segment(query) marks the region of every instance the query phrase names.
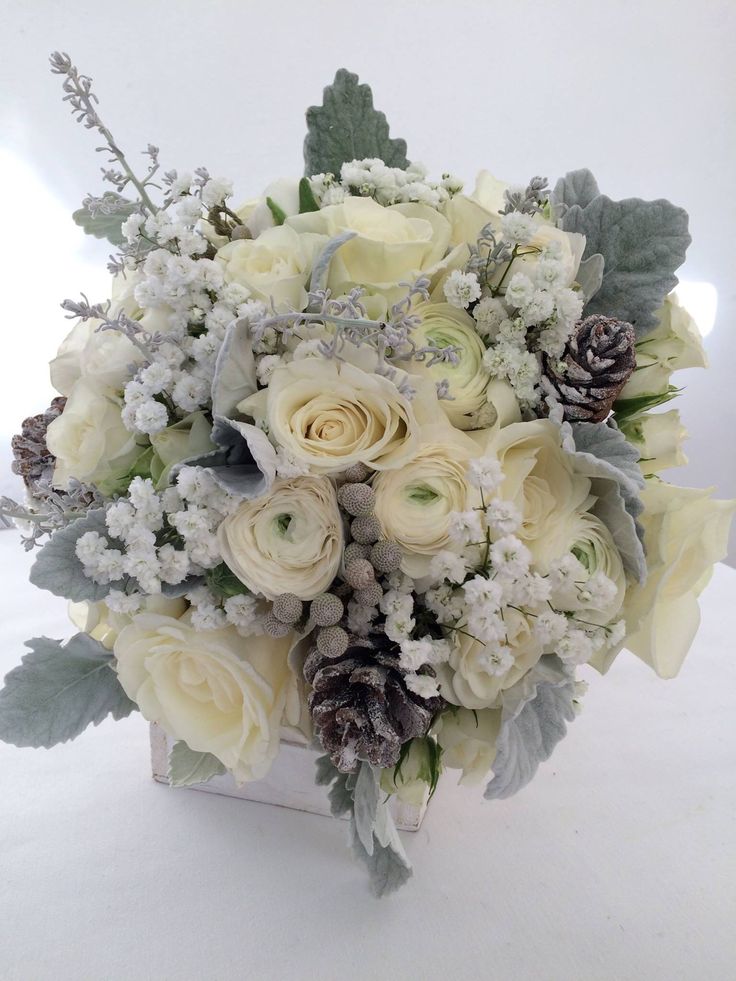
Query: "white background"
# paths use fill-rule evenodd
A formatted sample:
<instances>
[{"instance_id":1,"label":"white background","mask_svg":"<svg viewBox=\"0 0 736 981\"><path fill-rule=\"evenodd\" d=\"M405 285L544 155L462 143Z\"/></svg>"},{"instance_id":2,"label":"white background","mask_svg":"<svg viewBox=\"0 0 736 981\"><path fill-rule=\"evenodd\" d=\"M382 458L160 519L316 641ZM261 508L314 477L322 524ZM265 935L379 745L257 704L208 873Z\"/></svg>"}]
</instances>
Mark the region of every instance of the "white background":
<instances>
[{"instance_id":1,"label":"white background","mask_svg":"<svg viewBox=\"0 0 736 981\"><path fill-rule=\"evenodd\" d=\"M301 174L305 107L316 102L337 68L346 65L373 86L376 105L387 113L394 134L407 139L410 158L424 162L435 175L447 169L465 178L470 188L480 167L515 183L539 173L553 180L570 169L588 165L610 197L666 197L690 211L693 242L680 278L714 284L718 295L717 321L706 343L712 368L679 373L675 381L688 389L678 404L691 434L689 469L669 473L676 483L716 487L722 496L736 496L736 353L734 259L736 145L734 63L736 55L736 4L731 0L632 0L566 2L425 0L400 3L389 0L240 0L128 0L124 3L0 0L0 166L8 173L2 184L3 231L0 236L3 348L0 363L0 440L4 445L25 415L42 410L49 394L46 365L68 327L57 303L84 290L93 300L106 298L105 244L86 239L67 217L87 192L100 192L94 135L75 125L60 100L59 81L45 70L51 49L68 50L82 71L94 76L103 118L132 161L149 141L160 145L163 166L187 170L205 164L213 174L233 178L238 198L252 198L277 176ZM736 565L736 537L730 559Z\"/></svg>"}]
</instances>

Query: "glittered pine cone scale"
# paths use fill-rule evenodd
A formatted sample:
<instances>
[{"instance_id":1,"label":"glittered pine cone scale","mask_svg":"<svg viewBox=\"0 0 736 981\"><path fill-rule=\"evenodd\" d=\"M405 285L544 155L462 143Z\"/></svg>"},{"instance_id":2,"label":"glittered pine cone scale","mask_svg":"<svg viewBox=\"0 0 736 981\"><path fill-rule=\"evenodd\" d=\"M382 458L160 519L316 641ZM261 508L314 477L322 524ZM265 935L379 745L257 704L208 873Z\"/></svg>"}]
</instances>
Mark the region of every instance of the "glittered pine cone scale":
<instances>
[{"instance_id":1,"label":"glittered pine cone scale","mask_svg":"<svg viewBox=\"0 0 736 981\"><path fill-rule=\"evenodd\" d=\"M553 395L562 406L565 418L571 421L602 422L607 418L616 399L635 368L635 334L632 324L598 315L592 315L578 323L560 359L545 358L543 362L543 384L548 393Z\"/></svg>"}]
</instances>

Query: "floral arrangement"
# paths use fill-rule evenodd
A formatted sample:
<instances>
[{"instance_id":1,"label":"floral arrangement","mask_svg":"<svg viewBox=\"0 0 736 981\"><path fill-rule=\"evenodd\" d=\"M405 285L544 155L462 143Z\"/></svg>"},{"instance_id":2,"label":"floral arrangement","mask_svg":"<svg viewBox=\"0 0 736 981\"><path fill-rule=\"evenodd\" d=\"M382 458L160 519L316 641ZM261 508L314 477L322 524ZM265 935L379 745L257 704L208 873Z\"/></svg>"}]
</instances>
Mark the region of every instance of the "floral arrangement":
<instances>
[{"instance_id":1,"label":"floral arrangement","mask_svg":"<svg viewBox=\"0 0 736 981\"><path fill-rule=\"evenodd\" d=\"M391 797L419 804L432 792L443 769L457 769L464 784L486 782L485 798L504 798L524 787L566 732L586 688L575 672L586 663L604 673L624 646L665 678L676 675L698 626L698 596L724 549L733 504L664 482L660 471L685 462L678 410L653 411L679 394L669 378L675 369L706 365L695 323L672 293L689 242L687 213L665 201L610 200L586 169L568 173L551 188L541 177L512 188L482 171L472 194L449 173L434 181L406 153L357 77L343 70L307 115L306 177L275 182L259 199L236 206L230 183L206 172L161 171L158 148L148 146L146 172L137 176L99 116L91 84L63 54L53 54L50 64L77 119L100 136L110 160L102 175L112 189L85 200L76 223L115 246L111 300L62 303L74 325L50 367L57 398L14 439L15 468L27 484L27 502L2 501L3 513L23 527L27 549L39 545L31 582L67 600L78 632L67 641L37 638L0 693L0 737L19 746L52 746L111 716L118 719L137 709L173 738L169 780L179 786L229 771L239 783L264 777L290 730L322 747L316 780L328 786L334 813L350 815L352 843L379 894L402 884L412 871L391 818Z\"/></svg>"}]
</instances>

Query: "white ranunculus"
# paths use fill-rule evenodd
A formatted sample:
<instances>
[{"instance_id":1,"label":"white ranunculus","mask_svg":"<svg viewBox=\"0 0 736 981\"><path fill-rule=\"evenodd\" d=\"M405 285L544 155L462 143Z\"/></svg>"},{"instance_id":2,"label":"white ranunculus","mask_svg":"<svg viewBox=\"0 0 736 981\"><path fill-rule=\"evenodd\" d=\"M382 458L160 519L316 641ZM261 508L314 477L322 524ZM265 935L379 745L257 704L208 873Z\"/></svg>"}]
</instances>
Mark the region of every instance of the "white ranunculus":
<instances>
[{"instance_id":1,"label":"white ranunculus","mask_svg":"<svg viewBox=\"0 0 736 981\"><path fill-rule=\"evenodd\" d=\"M335 490L331 481L325 477L303 476L275 482L267 496L244 502L219 525L218 540L224 561L236 576L254 593L270 600L283 593L293 593L303 600L309 600L328 589L337 574L343 550L343 527Z\"/></svg>"},{"instance_id":2,"label":"white ranunculus","mask_svg":"<svg viewBox=\"0 0 736 981\"><path fill-rule=\"evenodd\" d=\"M249 289L254 297L268 303L273 301L278 310L304 310L307 300L306 285L310 275L315 255L326 241L322 235L298 234L286 225L266 229L254 240L241 239L228 243L218 250L215 259L222 264L226 281L238 284Z\"/></svg>"},{"instance_id":3,"label":"white ranunculus","mask_svg":"<svg viewBox=\"0 0 736 981\"><path fill-rule=\"evenodd\" d=\"M616 593L607 605L597 605L583 600L575 583L570 584L567 597L560 591L556 594L555 605L558 609L574 611L581 619L600 624L608 623L619 615L626 592L626 577L621 557L608 528L597 516L587 511L579 511L572 514L566 522L569 537L565 551L571 552L591 575L598 572L606 576L616 587Z\"/></svg>"},{"instance_id":4,"label":"white ranunculus","mask_svg":"<svg viewBox=\"0 0 736 981\"><path fill-rule=\"evenodd\" d=\"M662 470L687 464L687 458L681 446L687 437L687 431L682 424L678 410L674 409L664 412L643 413L626 420L621 427L627 438L640 452L639 466L646 477Z\"/></svg>"},{"instance_id":5,"label":"white ranunculus","mask_svg":"<svg viewBox=\"0 0 736 981\"><path fill-rule=\"evenodd\" d=\"M62 414L51 423L47 432L47 447L55 458L54 487L67 488L71 478L101 487L122 476L127 472L141 451L134 438L123 424L121 415L122 401L111 391L99 388L82 377L72 387Z\"/></svg>"},{"instance_id":6,"label":"white ranunculus","mask_svg":"<svg viewBox=\"0 0 736 981\"><path fill-rule=\"evenodd\" d=\"M443 712L435 723L434 732L442 751L442 762L446 767L463 770L459 782L468 785L476 785L482 782L489 772L496 756L496 744L501 722L501 711L495 709L471 710L463 708Z\"/></svg>"},{"instance_id":7,"label":"white ranunculus","mask_svg":"<svg viewBox=\"0 0 736 981\"><path fill-rule=\"evenodd\" d=\"M500 693L514 684L532 667L537 663L543 652L542 644L534 637L530 622L524 614L507 606L504 611L504 624L506 631L506 648L514 660L504 673L496 673L489 661L488 646L466 633L458 631L453 634L449 662L437 666L437 676L440 683L440 693L448 702L473 710L498 707Z\"/></svg>"},{"instance_id":8,"label":"white ranunculus","mask_svg":"<svg viewBox=\"0 0 736 981\"><path fill-rule=\"evenodd\" d=\"M421 380L411 380L418 393L411 401L399 392L395 382L372 372L376 357L367 349L350 350L347 346L340 353L346 360L309 358L282 364L274 370L267 387L238 404L239 411L265 423L272 440L315 473L337 473L360 461L377 470L399 468L418 451L423 425L446 420L438 402L434 386Z\"/></svg>"},{"instance_id":9,"label":"white ranunculus","mask_svg":"<svg viewBox=\"0 0 736 981\"><path fill-rule=\"evenodd\" d=\"M383 207L371 198L349 197L342 204L329 206L317 211L289 217L285 224L300 233L311 232L332 238L348 230L356 232L356 236L338 248L330 264L328 285L334 295L346 294L356 285L364 287L368 293L382 295L390 305L406 295L406 288L397 286L401 282L411 282L421 274L432 275L445 257L450 239L450 224L438 211L425 205L410 203Z\"/></svg>"},{"instance_id":10,"label":"white ranunculus","mask_svg":"<svg viewBox=\"0 0 736 981\"><path fill-rule=\"evenodd\" d=\"M120 632L132 622L133 615L110 610L103 599L97 602L82 601L69 603L68 612L71 621L78 629L88 634L108 649L112 649ZM188 604L184 598L172 598L159 594L145 597L142 608L140 612L153 613L177 619L187 610Z\"/></svg>"},{"instance_id":11,"label":"white ranunculus","mask_svg":"<svg viewBox=\"0 0 736 981\"><path fill-rule=\"evenodd\" d=\"M572 528L571 523L576 513L588 510L590 487L589 479L573 472L569 457L560 447L559 428L548 419L510 424L494 433L490 442L490 449L498 458L504 477L499 489L499 496L516 504L522 516L521 527L516 533L530 551L536 569L543 573L548 571L550 563L568 552Z\"/></svg>"},{"instance_id":12,"label":"white ranunculus","mask_svg":"<svg viewBox=\"0 0 736 981\"><path fill-rule=\"evenodd\" d=\"M487 402L487 390L491 376L483 361L485 348L477 332L473 318L463 311L447 303L429 303L416 307L412 313L421 318L421 322L412 332L412 338L418 347L430 345L441 348L452 346L457 348L457 363L440 362L428 367L428 357L424 362L412 358L403 365L410 374L429 377L433 382L448 381L451 398L440 400L440 404L451 423L459 429L467 430L477 428L473 417Z\"/></svg>"},{"instance_id":13,"label":"white ranunculus","mask_svg":"<svg viewBox=\"0 0 736 981\"><path fill-rule=\"evenodd\" d=\"M666 393L670 384L670 375L676 370L697 367L707 367L707 358L700 333L695 320L681 304L676 294L672 293L666 297L663 306L658 312L658 326L636 344L636 368L618 398L624 400L640 396Z\"/></svg>"},{"instance_id":14,"label":"white ranunculus","mask_svg":"<svg viewBox=\"0 0 736 981\"><path fill-rule=\"evenodd\" d=\"M122 687L148 721L159 723L171 738L184 740L192 751L212 753L231 771L238 782L261 779L267 772L278 750L280 724L294 679L287 662L292 636L277 639L263 636L241 637L233 626L211 631L197 631L186 620L150 613L136 614L132 623L121 631L114 645L117 673Z\"/></svg>"},{"instance_id":15,"label":"white ranunculus","mask_svg":"<svg viewBox=\"0 0 736 981\"><path fill-rule=\"evenodd\" d=\"M630 585L623 610L627 627L626 647L652 667L660 677L671 678L677 674L694 639L700 620L698 597L709 581L714 563L725 557L731 519L736 508L736 501L720 501L709 498L712 491L679 487L651 478L641 493L645 509L639 519L644 527L648 574L644 585ZM611 659L597 667L607 668Z\"/></svg>"},{"instance_id":16,"label":"white ranunculus","mask_svg":"<svg viewBox=\"0 0 736 981\"><path fill-rule=\"evenodd\" d=\"M375 512L386 537L399 545L403 553L401 570L415 579L427 575L432 557L441 551L453 547L448 534L450 513L467 510L469 489L466 471L468 461L477 453L475 445L458 432L447 432L441 427L436 433L430 428L425 434L426 441L411 461L399 469L381 472L374 478Z\"/></svg>"}]
</instances>

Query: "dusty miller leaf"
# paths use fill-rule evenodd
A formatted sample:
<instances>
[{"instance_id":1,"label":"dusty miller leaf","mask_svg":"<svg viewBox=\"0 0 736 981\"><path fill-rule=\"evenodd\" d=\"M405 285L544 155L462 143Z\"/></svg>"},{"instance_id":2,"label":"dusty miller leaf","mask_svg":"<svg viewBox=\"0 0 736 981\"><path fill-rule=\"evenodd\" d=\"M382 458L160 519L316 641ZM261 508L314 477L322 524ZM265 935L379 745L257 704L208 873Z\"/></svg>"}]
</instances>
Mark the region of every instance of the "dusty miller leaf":
<instances>
[{"instance_id":1,"label":"dusty miller leaf","mask_svg":"<svg viewBox=\"0 0 736 981\"><path fill-rule=\"evenodd\" d=\"M325 289L327 283L330 263L334 255L343 244L353 238L357 233L353 231L346 231L329 240L315 262L313 268L310 281L310 291L313 292L319 290Z\"/></svg>"},{"instance_id":2,"label":"dusty miller leaf","mask_svg":"<svg viewBox=\"0 0 736 981\"><path fill-rule=\"evenodd\" d=\"M179 740L172 746L168 760L168 782L173 787L184 787L208 781L215 776L222 775L227 772L226 768L217 757L210 753L192 751L184 741Z\"/></svg>"},{"instance_id":3,"label":"dusty miller leaf","mask_svg":"<svg viewBox=\"0 0 736 981\"><path fill-rule=\"evenodd\" d=\"M356 159L381 158L388 166L404 168L408 166L405 140L390 138L388 125L385 115L374 108L372 92L368 84L359 84L358 76L344 69L339 69L332 84L324 89L322 106L311 106L306 113L308 132L304 143L305 175L309 177L316 174L329 172L339 176L342 164Z\"/></svg>"},{"instance_id":4,"label":"dusty miller leaf","mask_svg":"<svg viewBox=\"0 0 736 981\"><path fill-rule=\"evenodd\" d=\"M257 390L256 369L249 324L244 320L239 320L229 326L217 357L212 385L212 416L233 417L238 404Z\"/></svg>"},{"instance_id":5,"label":"dusty miller leaf","mask_svg":"<svg viewBox=\"0 0 736 981\"><path fill-rule=\"evenodd\" d=\"M604 195L599 195L583 207L577 204L567 209L561 220L562 227L569 232L579 232L586 236L585 258L600 252L604 257L605 265L601 287L586 309L587 314L600 314L629 322L634 326L638 337L644 336L657 325L656 313L666 296L678 283L675 270L683 263L690 240L687 212L663 199L649 202L634 198L616 202Z\"/></svg>"},{"instance_id":6,"label":"dusty miller leaf","mask_svg":"<svg viewBox=\"0 0 736 981\"><path fill-rule=\"evenodd\" d=\"M50 540L39 551L30 572L29 579L33 585L75 602L86 600L94 602L104 599L112 589L120 588L121 580L106 584L98 584L85 575L82 564L75 554L76 541L86 532L93 531L107 537L114 546L116 541L109 538L105 521L105 508L90 510L85 517L78 519L54 533Z\"/></svg>"},{"instance_id":7,"label":"dusty miller leaf","mask_svg":"<svg viewBox=\"0 0 736 981\"><path fill-rule=\"evenodd\" d=\"M551 195L553 205L562 207L562 212L573 206L584 208L600 195L599 187L591 171L586 168L569 172L557 181Z\"/></svg>"},{"instance_id":8,"label":"dusty miller leaf","mask_svg":"<svg viewBox=\"0 0 736 981\"><path fill-rule=\"evenodd\" d=\"M354 806L353 810L356 832L361 844L369 856L373 856L373 832L375 824L380 792L379 785L379 771L364 761L360 766L354 791Z\"/></svg>"},{"instance_id":9,"label":"dusty miller leaf","mask_svg":"<svg viewBox=\"0 0 736 981\"><path fill-rule=\"evenodd\" d=\"M509 693L509 710L499 732L496 756L492 767L494 775L487 787L484 795L486 799L506 799L522 789L531 781L540 763L547 760L558 743L566 735L567 723L573 720L575 715L573 707L574 682L568 673L561 672L552 665L544 665L544 672L554 671L554 680L540 680L541 675L532 683L533 698L515 698Z\"/></svg>"},{"instance_id":10,"label":"dusty miller leaf","mask_svg":"<svg viewBox=\"0 0 736 981\"><path fill-rule=\"evenodd\" d=\"M130 714L137 707L126 695L113 668L113 654L87 634L78 633L63 645L60 641L43 637L29 640L26 644L32 651L5 677L5 686L0 693L0 739L21 747L48 747L73 739L91 724L97 725L109 715L118 720Z\"/></svg>"},{"instance_id":11,"label":"dusty miller leaf","mask_svg":"<svg viewBox=\"0 0 736 981\"><path fill-rule=\"evenodd\" d=\"M355 818L351 819L351 838L354 852L367 868L369 875L369 882L372 893L379 898L392 893L406 883L413 873L411 865L405 852L386 801L381 799L378 804L373 832L373 846L370 852L364 847L359 835Z\"/></svg>"},{"instance_id":12,"label":"dusty miller leaf","mask_svg":"<svg viewBox=\"0 0 736 981\"><path fill-rule=\"evenodd\" d=\"M138 205L111 192L102 196L102 204L93 215L87 205L73 212L72 217L75 223L83 229L85 233L100 239L105 239L114 245L119 247L125 243L121 228L124 221L137 210Z\"/></svg>"}]
</instances>

